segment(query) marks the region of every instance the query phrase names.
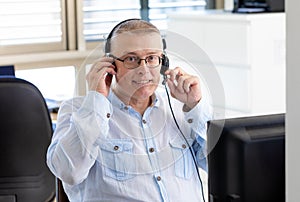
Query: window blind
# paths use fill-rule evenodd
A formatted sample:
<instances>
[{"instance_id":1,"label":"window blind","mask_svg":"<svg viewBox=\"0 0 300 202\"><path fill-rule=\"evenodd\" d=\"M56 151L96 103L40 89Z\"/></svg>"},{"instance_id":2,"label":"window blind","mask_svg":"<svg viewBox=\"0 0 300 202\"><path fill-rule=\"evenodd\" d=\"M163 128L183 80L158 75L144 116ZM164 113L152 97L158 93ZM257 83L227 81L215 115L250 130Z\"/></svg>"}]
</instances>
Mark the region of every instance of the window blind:
<instances>
[{"instance_id":1,"label":"window blind","mask_svg":"<svg viewBox=\"0 0 300 202\"><path fill-rule=\"evenodd\" d=\"M86 41L92 41L104 39L107 33L109 33L112 28L116 23L129 18L141 18L145 20L149 21L156 25L160 29L167 29L167 14L171 12L177 12L197 10L204 10L206 4L206 0L125 0L103 0L99 1L95 0L84 0L83 12L84 14L83 20L84 28L84 35Z\"/></svg>"},{"instance_id":2,"label":"window blind","mask_svg":"<svg viewBox=\"0 0 300 202\"><path fill-rule=\"evenodd\" d=\"M166 30L167 28L167 15L170 13L189 12L191 11L204 10L206 5L206 1L204 0L149 0L149 13L148 20L152 23L154 24L162 30Z\"/></svg>"},{"instance_id":3,"label":"window blind","mask_svg":"<svg viewBox=\"0 0 300 202\"><path fill-rule=\"evenodd\" d=\"M100 0L102 1L94 0L84 0L83 10L84 14L83 20L84 26L84 36L86 41L91 41L104 39L109 32L116 23L125 19L130 18L140 18L140 0Z\"/></svg>"},{"instance_id":4,"label":"window blind","mask_svg":"<svg viewBox=\"0 0 300 202\"><path fill-rule=\"evenodd\" d=\"M0 46L18 45L47 43L62 42L63 38L62 17L62 13L61 0L0 0Z\"/></svg>"}]
</instances>

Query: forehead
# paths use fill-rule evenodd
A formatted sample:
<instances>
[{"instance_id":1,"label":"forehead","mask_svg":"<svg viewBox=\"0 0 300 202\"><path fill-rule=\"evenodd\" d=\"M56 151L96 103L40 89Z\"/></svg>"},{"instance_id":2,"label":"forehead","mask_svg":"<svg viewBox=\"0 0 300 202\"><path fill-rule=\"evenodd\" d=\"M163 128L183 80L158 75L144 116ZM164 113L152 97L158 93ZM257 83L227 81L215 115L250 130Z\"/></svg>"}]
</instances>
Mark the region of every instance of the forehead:
<instances>
[{"instance_id":1,"label":"forehead","mask_svg":"<svg viewBox=\"0 0 300 202\"><path fill-rule=\"evenodd\" d=\"M157 51L162 51L162 39L159 33L153 32L148 33L136 32L125 32L114 36L111 40L111 52L116 55L119 56L123 55L129 52L142 51L142 50Z\"/></svg>"}]
</instances>

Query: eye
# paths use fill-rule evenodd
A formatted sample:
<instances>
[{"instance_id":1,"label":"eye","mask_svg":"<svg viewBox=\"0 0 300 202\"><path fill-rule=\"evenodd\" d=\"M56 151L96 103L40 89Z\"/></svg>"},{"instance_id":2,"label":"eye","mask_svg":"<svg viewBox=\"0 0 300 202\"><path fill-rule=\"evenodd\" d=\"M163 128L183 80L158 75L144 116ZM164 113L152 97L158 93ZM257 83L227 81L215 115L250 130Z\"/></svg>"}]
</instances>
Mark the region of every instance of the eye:
<instances>
[{"instance_id":1,"label":"eye","mask_svg":"<svg viewBox=\"0 0 300 202\"><path fill-rule=\"evenodd\" d=\"M125 58L124 61L131 63L136 63L138 61L138 57L134 56L129 56Z\"/></svg>"},{"instance_id":2,"label":"eye","mask_svg":"<svg viewBox=\"0 0 300 202\"><path fill-rule=\"evenodd\" d=\"M148 55L148 60L150 60L150 61L155 59L155 56L154 55L150 55L149 57Z\"/></svg>"},{"instance_id":3,"label":"eye","mask_svg":"<svg viewBox=\"0 0 300 202\"><path fill-rule=\"evenodd\" d=\"M152 62L150 63L158 61L158 56L155 55L151 55L147 57L147 62Z\"/></svg>"}]
</instances>

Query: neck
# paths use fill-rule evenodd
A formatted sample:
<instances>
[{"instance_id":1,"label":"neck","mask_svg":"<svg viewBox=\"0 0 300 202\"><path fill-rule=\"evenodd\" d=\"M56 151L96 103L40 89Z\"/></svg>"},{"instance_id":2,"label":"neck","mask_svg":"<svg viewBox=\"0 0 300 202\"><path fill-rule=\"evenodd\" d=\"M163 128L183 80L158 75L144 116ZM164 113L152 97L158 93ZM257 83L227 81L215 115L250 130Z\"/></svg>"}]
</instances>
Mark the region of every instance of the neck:
<instances>
[{"instance_id":1,"label":"neck","mask_svg":"<svg viewBox=\"0 0 300 202\"><path fill-rule=\"evenodd\" d=\"M131 99L129 103L130 107L131 106L138 112L142 115L143 115L148 106L149 107L151 104L151 97L148 98L143 100Z\"/></svg>"},{"instance_id":2,"label":"neck","mask_svg":"<svg viewBox=\"0 0 300 202\"><path fill-rule=\"evenodd\" d=\"M132 96L130 97L125 94L124 94L119 91L115 89L114 88L114 92L117 97L125 104L130 106L142 115L143 115L146 109L151 105L152 101L152 96L150 96L144 99L140 98L136 98Z\"/></svg>"}]
</instances>

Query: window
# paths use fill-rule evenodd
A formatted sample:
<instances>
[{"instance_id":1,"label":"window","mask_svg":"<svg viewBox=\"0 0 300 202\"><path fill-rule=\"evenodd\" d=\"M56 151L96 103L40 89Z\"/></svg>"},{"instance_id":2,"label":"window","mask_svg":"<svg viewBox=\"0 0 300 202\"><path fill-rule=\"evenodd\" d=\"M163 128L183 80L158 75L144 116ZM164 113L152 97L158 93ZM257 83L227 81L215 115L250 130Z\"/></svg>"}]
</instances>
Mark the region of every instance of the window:
<instances>
[{"instance_id":1,"label":"window","mask_svg":"<svg viewBox=\"0 0 300 202\"><path fill-rule=\"evenodd\" d=\"M0 0L0 46L4 48L0 50L0 55L3 51L6 54L10 53L25 52L30 52L64 49L64 44L63 29L64 21L61 0ZM15 45L19 45L17 50Z\"/></svg>"},{"instance_id":2,"label":"window","mask_svg":"<svg viewBox=\"0 0 300 202\"><path fill-rule=\"evenodd\" d=\"M16 77L24 79L34 84L41 92L43 96L47 99L53 100L60 101L74 97L75 87L75 68L72 66L64 66L60 67L42 68L24 70L16 70Z\"/></svg>"},{"instance_id":3,"label":"window","mask_svg":"<svg viewBox=\"0 0 300 202\"><path fill-rule=\"evenodd\" d=\"M159 28L163 30L167 28L167 14L170 12L176 12L198 10L203 10L206 4L206 0L112 0L84 0L80 1L74 0L0 0L0 65L14 65L19 72L24 71L25 77L20 77L26 79L30 75L29 81L33 80L38 81L46 82L40 74L36 74L38 68L48 70L47 68L55 70L57 66L72 66L75 70L80 79L76 80L77 89L77 93L81 95L85 93L84 72L80 70L83 63L87 62L87 58L93 62L101 53L102 49L95 49L102 42L113 27L120 21L130 18L140 18L152 22ZM50 89L61 89L53 83L45 91L54 92ZM61 74L55 74L50 80L57 77ZM47 97L51 95L43 93ZM38 84L39 87L44 85ZM27 69L30 73L26 73Z\"/></svg>"},{"instance_id":4,"label":"window","mask_svg":"<svg viewBox=\"0 0 300 202\"><path fill-rule=\"evenodd\" d=\"M70 50L85 49L85 43L103 40L116 23L129 18L141 18L151 22L162 30L167 29L167 14L171 12L177 12L197 10L203 10L206 4L206 0L119 0L85 0L81 1L71 0L0 0L0 55L7 54L48 51L61 50Z\"/></svg>"},{"instance_id":5,"label":"window","mask_svg":"<svg viewBox=\"0 0 300 202\"><path fill-rule=\"evenodd\" d=\"M140 18L140 4L139 0L126 0L128 1L120 0L104 0L100 1L94 0L84 0L83 10L84 14L83 22L84 24L84 36L86 41L92 41L102 39L111 29L116 23L122 20L129 18Z\"/></svg>"},{"instance_id":6,"label":"window","mask_svg":"<svg viewBox=\"0 0 300 202\"><path fill-rule=\"evenodd\" d=\"M173 12L186 12L200 10L204 10L204 9L206 5L206 1L204 0L153 0L149 1L149 11L148 20L152 23L156 25L158 27L163 30L167 30L167 14Z\"/></svg>"},{"instance_id":7,"label":"window","mask_svg":"<svg viewBox=\"0 0 300 202\"><path fill-rule=\"evenodd\" d=\"M83 32L84 32L85 41L89 42L103 40L105 37L115 25L116 23L129 18L141 18L145 20L149 21L154 24L160 29L167 29L167 14L171 12L183 12L197 10L204 10L206 4L206 0L140 0L126 0L128 1L120 0L104 0L100 1L94 0L84 0L83 12L84 14L83 20L84 28Z\"/></svg>"}]
</instances>

